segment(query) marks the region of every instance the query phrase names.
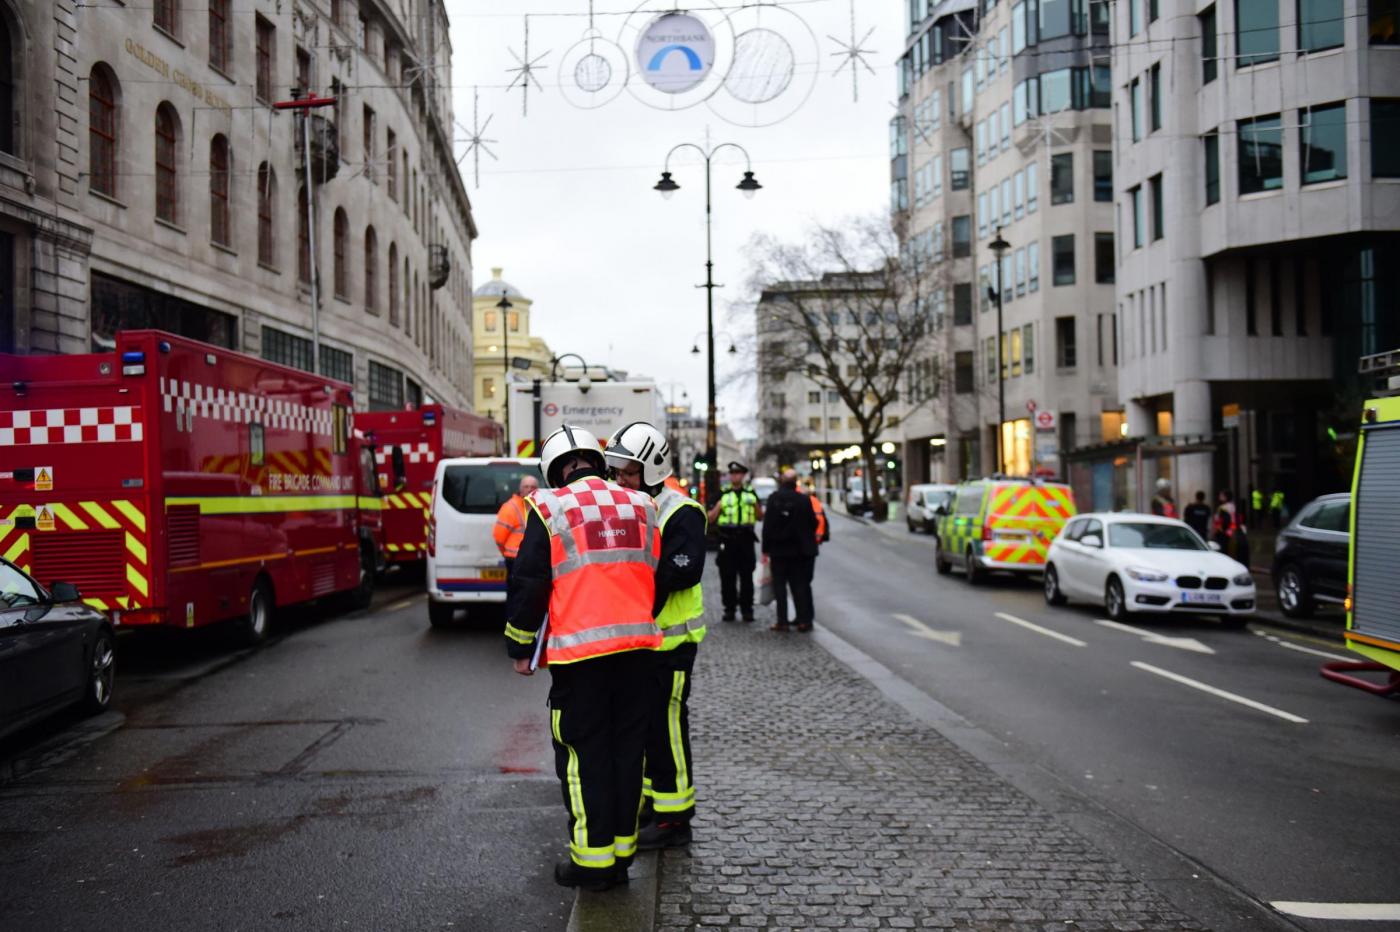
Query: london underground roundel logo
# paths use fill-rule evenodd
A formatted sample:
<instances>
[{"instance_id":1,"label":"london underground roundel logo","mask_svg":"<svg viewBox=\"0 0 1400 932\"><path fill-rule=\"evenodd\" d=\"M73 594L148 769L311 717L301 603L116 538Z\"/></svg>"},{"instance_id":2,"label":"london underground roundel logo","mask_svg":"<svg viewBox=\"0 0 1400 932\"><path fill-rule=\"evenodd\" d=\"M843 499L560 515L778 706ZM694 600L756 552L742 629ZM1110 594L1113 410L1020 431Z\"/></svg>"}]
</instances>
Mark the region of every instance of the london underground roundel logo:
<instances>
[{"instance_id":1,"label":"london underground roundel logo","mask_svg":"<svg viewBox=\"0 0 1400 932\"><path fill-rule=\"evenodd\" d=\"M664 93L681 94L697 86L709 75L715 61L715 40L709 28L697 17L683 13L666 13L656 18L642 31L638 40L636 56L639 73L649 86Z\"/></svg>"},{"instance_id":2,"label":"london underground roundel logo","mask_svg":"<svg viewBox=\"0 0 1400 932\"><path fill-rule=\"evenodd\" d=\"M558 405L552 402L544 404L542 411L546 416L553 417L557 415L559 411Z\"/></svg>"}]
</instances>

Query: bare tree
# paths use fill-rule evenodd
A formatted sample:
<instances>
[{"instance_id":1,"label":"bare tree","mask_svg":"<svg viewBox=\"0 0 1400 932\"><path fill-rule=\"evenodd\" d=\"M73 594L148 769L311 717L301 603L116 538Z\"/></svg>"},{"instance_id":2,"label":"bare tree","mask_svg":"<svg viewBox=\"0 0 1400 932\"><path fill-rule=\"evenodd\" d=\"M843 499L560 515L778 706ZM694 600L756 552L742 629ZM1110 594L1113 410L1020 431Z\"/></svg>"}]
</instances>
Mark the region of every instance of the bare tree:
<instances>
[{"instance_id":1,"label":"bare tree","mask_svg":"<svg viewBox=\"0 0 1400 932\"><path fill-rule=\"evenodd\" d=\"M931 358L940 346L935 339L945 270L914 250L901 250L897 233L887 220L857 220L838 227L816 226L803 244L785 244L765 235L756 238L750 250L756 258L750 287L758 294L756 333L758 374L761 384L783 383L789 376L799 376L825 391L835 391L859 429L865 472L871 479L871 503L877 516L884 515L883 491L876 479L874 445L896 409L905 416L930 400L931 394L902 398L900 390L915 363Z\"/></svg>"}]
</instances>

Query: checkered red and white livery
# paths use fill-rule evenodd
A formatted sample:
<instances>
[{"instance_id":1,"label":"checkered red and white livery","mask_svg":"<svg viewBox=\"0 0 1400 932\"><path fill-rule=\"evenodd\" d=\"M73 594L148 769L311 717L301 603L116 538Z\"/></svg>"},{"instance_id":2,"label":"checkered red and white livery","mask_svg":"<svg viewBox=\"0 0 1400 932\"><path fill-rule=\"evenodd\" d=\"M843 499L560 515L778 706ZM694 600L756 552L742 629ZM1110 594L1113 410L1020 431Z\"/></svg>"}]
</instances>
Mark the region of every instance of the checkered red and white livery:
<instances>
[{"instance_id":1,"label":"checkered red and white livery","mask_svg":"<svg viewBox=\"0 0 1400 932\"><path fill-rule=\"evenodd\" d=\"M436 455L429 442L421 442L416 444L402 445L402 449L407 463L417 464L422 463L435 463ZM391 454L390 450L381 447L376 450L375 458L378 465L385 465L389 463Z\"/></svg>"},{"instance_id":2,"label":"checkered red and white livery","mask_svg":"<svg viewBox=\"0 0 1400 932\"><path fill-rule=\"evenodd\" d=\"M108 406L95 407L0 411L0 447L7 447L142 441L144 432L141 406Z\"/></svg>"},{"instance_id":3,"label":"checkered red and white livery","mask_svg":"<svg viewBox=\"0 0 1400 932\"><path fill-rule=\"evenodd\" d=\"M181 380L161 377L159 381L163 410L167 413L192 410L195 417L240 424L258 422L271 429L289 430L323 436L332 435L333 416L329 408L313 408L287 401Z\"/></svg>"}]
</instances>

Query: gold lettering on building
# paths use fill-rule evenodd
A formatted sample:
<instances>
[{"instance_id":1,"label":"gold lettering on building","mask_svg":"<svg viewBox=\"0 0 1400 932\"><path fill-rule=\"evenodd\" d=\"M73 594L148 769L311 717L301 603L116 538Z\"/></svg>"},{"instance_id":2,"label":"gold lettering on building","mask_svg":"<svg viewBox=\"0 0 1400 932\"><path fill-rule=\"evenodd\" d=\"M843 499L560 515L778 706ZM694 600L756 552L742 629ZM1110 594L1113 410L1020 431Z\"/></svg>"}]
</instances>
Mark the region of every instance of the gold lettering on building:
<instances>
[{"instance_id":1,"label":"gold lettering on building","mask_svg":"<svg viewBox=\"0 0 1400 932\"><path fill-rule=\"evenodd\" d=\"M210 88L193 79L179 69L172 71L168 62L131 38L126 38L125 43L126 51L153 71L182 88L196 98L209 106L231 113L232 106L227 100Z\"/></svg>"}]
</instances>

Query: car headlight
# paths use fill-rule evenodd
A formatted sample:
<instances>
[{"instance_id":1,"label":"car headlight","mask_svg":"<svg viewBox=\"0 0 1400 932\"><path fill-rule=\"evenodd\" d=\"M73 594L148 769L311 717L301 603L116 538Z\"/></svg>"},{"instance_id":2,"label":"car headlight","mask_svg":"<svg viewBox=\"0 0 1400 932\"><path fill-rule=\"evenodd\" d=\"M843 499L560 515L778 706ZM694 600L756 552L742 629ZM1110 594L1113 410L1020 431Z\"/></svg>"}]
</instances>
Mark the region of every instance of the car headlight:
<instances>
[{"instance_id":1,"label":"car headlight","mask_svg":"<svg viewBox=\"0 0 1400 932\"><path fill-rule=\"evenodd\" d=\"M1124 570L1128 576L1136 581L1147 582L1161 582L1168 579L1168 574L1156 570L1137 567L1128 567Z\"/></svg>"},{"instance_id":2,"label":"car headlight","mask_svg":"<svg viewBox=\"0 0 1400 932\"><path fill-rule=\"evenodd\" d=\"M1253 587L1255 582L1252 576L1248 571L1237 575L1232 579L1233 585L1244 587Z\"/></svg>"}]
</instances>

